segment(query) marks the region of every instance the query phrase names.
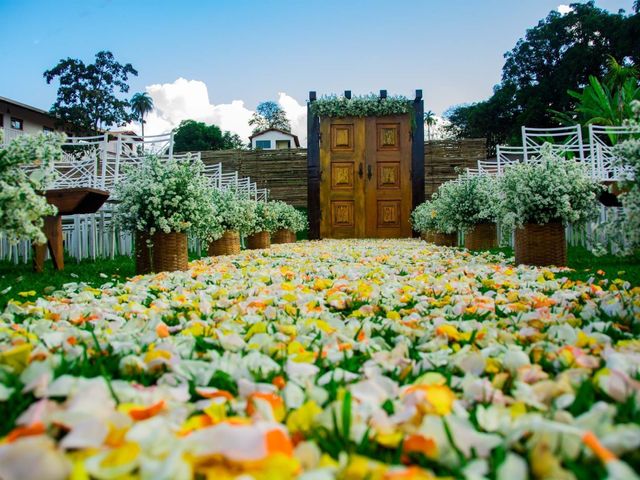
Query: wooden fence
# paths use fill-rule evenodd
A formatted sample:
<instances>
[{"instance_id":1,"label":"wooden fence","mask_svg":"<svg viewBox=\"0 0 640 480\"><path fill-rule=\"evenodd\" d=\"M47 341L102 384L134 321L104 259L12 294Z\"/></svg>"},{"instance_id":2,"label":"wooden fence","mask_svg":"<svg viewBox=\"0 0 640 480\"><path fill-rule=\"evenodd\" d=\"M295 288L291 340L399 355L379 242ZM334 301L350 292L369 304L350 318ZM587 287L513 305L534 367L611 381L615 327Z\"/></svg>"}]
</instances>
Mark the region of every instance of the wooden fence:
<instances>
[{"instance_id":1,"label":"wooden fence","mask_svg":"<svg viewBox=\"0 0 640 480\"><path fill-rule=\"evenodd\" d=\"M307 207L307 162L306 149L291 149L289 150L220 151L209 151L201 152L202 159L205 164L221 163L225 172L237 171L241 177L249 177L256 182L259 188L268 188L270 192L270 199L282 200L299 207ZM425 142L425 194L428 199L442 182L457 177L456 168L477 167L477 160L486 158L485 139L463 139Z\"/></svg>"}]
</instances>

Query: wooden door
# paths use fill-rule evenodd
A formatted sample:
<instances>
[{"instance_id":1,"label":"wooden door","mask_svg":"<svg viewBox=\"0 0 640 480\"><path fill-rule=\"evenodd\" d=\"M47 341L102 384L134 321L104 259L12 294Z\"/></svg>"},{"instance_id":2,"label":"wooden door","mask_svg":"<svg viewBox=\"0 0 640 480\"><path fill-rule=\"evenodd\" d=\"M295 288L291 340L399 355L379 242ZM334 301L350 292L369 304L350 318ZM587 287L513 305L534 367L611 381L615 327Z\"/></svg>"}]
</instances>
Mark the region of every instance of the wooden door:
<instances>
[{"instance_id":1,"label":"wooden door","mask_svg":"<svg viewBox=\"0 0 640 480\"><path fill-rule=\"evenodd\" d=\"M366 219L365 236L371 238L391 238L410 237L412 232L409 220L412 200L411 163L411 142L410 119L408 115L401 116L373 117L366 118L366 174L365 197Z\"/></svg>"},{"instance_id":2,"label":"wooden door","mask_svg":"<svg viewBox=\"0 0 640 480\"><path fill-rule=\"evenodd\" d=\"M411 143L409 115L400 116L357 118L327 118L322 120L320 127L320 238L391 238L412 236L409 221L412 199L411 176Z\"/></svg>"},{"instance_id":3,"label":"wooden door","mask_svg":"<svg viewBox=\"0 0 640 480\"><path fill-rule=\"evenodd\" d=\"M362 238L365 234L364 170L365 166L365 120L361 118L349 118L332 118L322 119L320 130L320 203L321 207L320 232L321 238Z\"/></svg>"}]
</instances>

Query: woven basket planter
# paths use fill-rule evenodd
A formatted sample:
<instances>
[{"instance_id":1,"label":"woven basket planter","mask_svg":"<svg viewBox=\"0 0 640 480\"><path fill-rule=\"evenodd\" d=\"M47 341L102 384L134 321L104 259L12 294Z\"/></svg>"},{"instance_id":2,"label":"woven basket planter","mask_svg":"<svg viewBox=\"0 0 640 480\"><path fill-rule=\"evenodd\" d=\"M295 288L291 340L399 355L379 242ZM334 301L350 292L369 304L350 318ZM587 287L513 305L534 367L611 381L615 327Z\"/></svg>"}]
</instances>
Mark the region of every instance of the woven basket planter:
<instances>
[{"instance_id":1,"label":"woven basket planter","mask_svg":"<svg viewBox=\"0 0 640 480\"><path fill-rule=\"evenodd\" d=\"M234 255L241 252L240 236L237 231L225 231L222 237L209 243L208 250L208 256L230 255Z\"/></svg>"},{"instance_id":2,"label":"woven basket planter","mask_svg":"<svg viewBox=\"0 0 640 480\"><path fill-rule=\"evenodd\" d=\"M270 247L271 241L269 232L264 231L248 236L246 239L246 247L249 249L265 249Z\"/></svg>"},{"instance_id":3,"label":"woven basket planter","mask_svg":"<svg viewBox=\"0 0 640 480\"><path fill-rule=\"evenodd\" d=\"M135 234L134 246L135 262L135 270L137 275L147 274L152 272L151 255L151 248L148 246L147 241L149 239L149 235L142 232L136 231Z\"/></svg>"},{"instance_id":4,"label":"woven basket planter","mask_svg":"<svg viewBox=\"0 0 640 480\"><path fill-rule=\"evenodd\" d=\"M495 223L483 223L481 224L477 224L465 233L464 246L469 250L486 250L498 247L497 234L497 227Z\"/></svg>"},{"instance_id":5,"label":"woven basket planter","mask_svg":"<svg viewBox=\"0 0 640 480\"><path fill-rule=\"evenodd\" d=\"M152 258L153 272L188 270L187 234L183 233L178 233L172 232L170 233L158 232L153 235L152 239L153 245Z\"/></svg>"},{"instance_id":6,"label":"woven basket planter","mask_svg":"<svg viewBox=\"0 0 640 480\"><path fill-rule=\"evenodd\" d=\"M515 230L515 258L516 264L524 264L538 266L566 266L567 262L567 251L564 226L559 222L544 224L535 224L529 223Z\"/></svg>"},{"instance_id":7,"label":"woven basket planter","mask_svg":"<svg viewBox=\"0 0 640 480\"><path fill-rule=\"evenodd\" d=\"M296 242L296 235L293 231L286 229L280 229L275 232L272 236L271 243L276 244L292 243Z\"/></svg>"},{"instance_id":8,"label":"woven basket planter","mask_svg":"<svg viewBox=\"0 0 640 480\"><path fill-rule=\"evenodd\" d=\"M425 232L421 233L421 238L428 243L432 243L438 246L457 247L458 245L458 238L457 233L451 233L449 234L430 230Z\"/></svg>"}]
</instances>

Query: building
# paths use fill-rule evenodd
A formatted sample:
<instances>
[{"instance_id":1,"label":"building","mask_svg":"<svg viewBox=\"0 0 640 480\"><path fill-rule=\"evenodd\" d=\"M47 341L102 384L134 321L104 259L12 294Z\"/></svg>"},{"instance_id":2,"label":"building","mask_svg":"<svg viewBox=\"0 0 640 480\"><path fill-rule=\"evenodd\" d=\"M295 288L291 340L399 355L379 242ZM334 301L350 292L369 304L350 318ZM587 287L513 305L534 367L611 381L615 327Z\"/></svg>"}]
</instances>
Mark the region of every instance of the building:
<instances>
[{"instance_id":1,"label":"building","mask_svg":"<svg viewBox=\"0 0 640 480\"><path fill-rule=\"evenodd\" d=\"M3 130L4 138L3 142L7 143L18 136L26 134L37 134L43 132L52 132L56 131L63 132L64 129L56 125L56 119L46 111L0 96L0 129Z\"/></svg>"},{"instance_id":2,"label":"building","mask_svg":"<svg viewBox=\"0 0 640 480\"><path fill-rule=\"evenodd\" d=\"M252 149L274 150L275 149L288 149L294 147L299 148L300 146L299 140L297 136L289 132L275 128L270 128L261 132L254 134L249 137Z\"/></svg>"}]
</instances>

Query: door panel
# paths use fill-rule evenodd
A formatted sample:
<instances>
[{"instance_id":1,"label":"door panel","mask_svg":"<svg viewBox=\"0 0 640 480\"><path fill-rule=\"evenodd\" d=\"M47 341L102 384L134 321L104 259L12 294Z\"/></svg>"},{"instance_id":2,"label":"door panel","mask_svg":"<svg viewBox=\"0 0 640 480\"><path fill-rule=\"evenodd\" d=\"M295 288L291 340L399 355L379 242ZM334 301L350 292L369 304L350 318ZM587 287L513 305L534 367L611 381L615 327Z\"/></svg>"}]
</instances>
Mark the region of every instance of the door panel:
<instances>
[{"instance_id":1,"label":"door panel","mask_svg":"<svg viewBox=\"0 0 640 480\"><path fill-rule=\"evenodd\" d=\"M367 178L365 188L367 217L365 233L367 237L378 238L411 237L411 228L409 222L412 198L411 185L411 134L408 116L379 117L366 118L366 158Z\"/></svg>"},{"instance_id":2,"label":"door panel","mask_svg":"<svg viewBox=\"0 0 640 480\"><path fill-rule=\"evenodd\" d=\"M375 118L329 118L321 120L320 133L320 199L321 209L320 232L321 238L391 238L412 236L409 221L412 197L411 188L411 145L409 115Z\"/></svg>"},{"instance_id":3,"label":"door panel","mask_svg":"<svg viewBox=\"0 0 640 480\"><path fill-rule=\"evenodd\" d=\"M322 238L359 238L364 236L364 176L365 124L363 119L357 118L344 118L340 119L328 119L321 121L321 135L320 158L321 172L320 193L321 213L320 234Z\"/></svg>"}]
</instances>

